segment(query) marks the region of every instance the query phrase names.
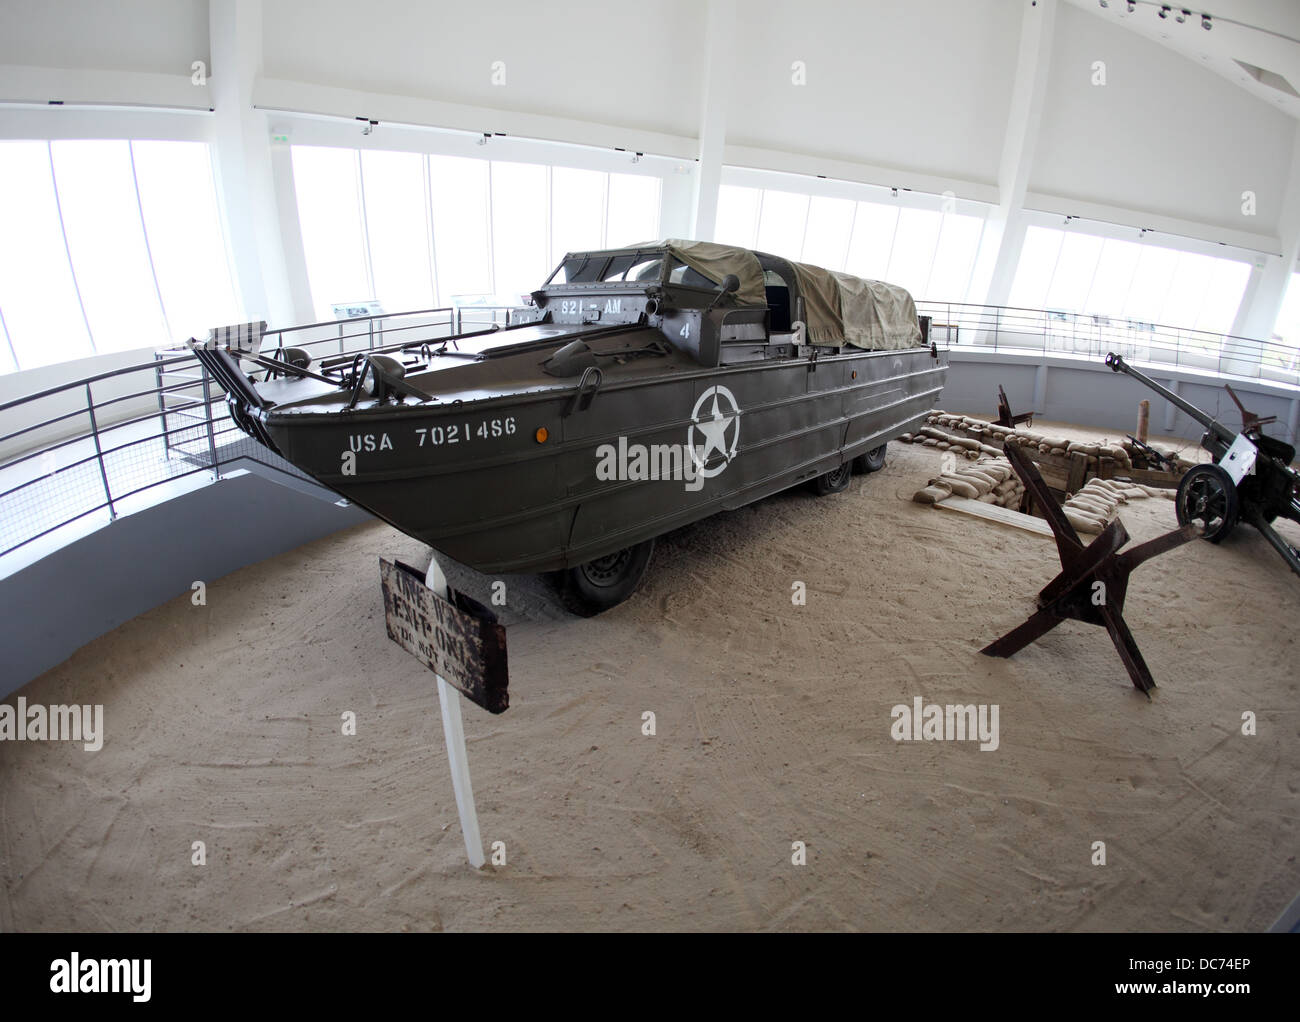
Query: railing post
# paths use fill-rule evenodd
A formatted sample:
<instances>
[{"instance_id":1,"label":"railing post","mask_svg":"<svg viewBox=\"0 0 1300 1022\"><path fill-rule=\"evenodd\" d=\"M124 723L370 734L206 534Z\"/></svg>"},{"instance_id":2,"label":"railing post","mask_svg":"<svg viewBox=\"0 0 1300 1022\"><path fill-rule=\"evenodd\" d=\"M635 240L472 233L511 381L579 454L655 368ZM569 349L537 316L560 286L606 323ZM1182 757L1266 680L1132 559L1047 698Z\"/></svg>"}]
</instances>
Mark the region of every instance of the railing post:
<instances>
[{"instance_id":1,"label":"railing post","mask_svg":"<svg viewBox=\"0 0 1300 1022\"><path fill-rule=\"evenodd\" d=\"M164 452L165 458L169 458L170 448L165 401L165 396L163 388L163 371L160 356L155 352L155 377L157 392L159 412L162 428L162 432L164 443Z\"/></svg>"},{"instance_id":2,"label":"railing post","mask_svg":"<svg viewBox=\"0 0 1300 1022\"><path fill-rule=\"evenodd\" d=\"M94 408L93 397L90 383L85 383L85 393L91 428L91 434L94 444L102 481L110 513L110 520L115 520L116 514L104 463L102 447L100 440Z\"/></svg>"},{"instance_id":3,"label":"railing post","mask_svg":"<svg viewBox=\"0 0 1300 1022\"><path fill-rule=\"evenodd\" d=\"M211 407L211 396L210 377L206 367L201 365L204 401L205 421L208 439L209 452L215 481L220 480L220 472L215 441L214 420Z\"/></svg>"},{"instance_id":4,"label":"railing post","mask_svg":"<svg viewBox=\"0 0 1300 1022\"><path fill-rule=\"evenodd\" d=\"M371 317L368 321L368 345L370 350L373 351L374 347L374 321Z\"/></svg>"}]
</instances>

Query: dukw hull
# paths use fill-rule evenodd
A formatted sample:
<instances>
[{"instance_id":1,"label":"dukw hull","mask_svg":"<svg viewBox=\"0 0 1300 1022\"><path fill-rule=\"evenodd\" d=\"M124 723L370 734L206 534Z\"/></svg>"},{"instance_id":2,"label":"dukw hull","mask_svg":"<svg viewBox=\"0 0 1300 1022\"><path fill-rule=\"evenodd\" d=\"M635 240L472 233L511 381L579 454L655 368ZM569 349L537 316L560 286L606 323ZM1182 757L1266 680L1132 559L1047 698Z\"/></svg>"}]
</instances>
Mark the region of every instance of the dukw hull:
<instances>
[{"instance_id":1,"label":"dukw hull","mask_svg":"<svg viewBox=\"0 0 1300 1022\"><path fill-rule=\"evenodd\" d=\"M944 356L925 347L877 352L853 350L817 358L753 361L704 369L675 354L656 362L650 374L643 363L608 367L588 403L575 381L534 376L541 354L530 345L528 354L496 360L493 391L474 389L471 375L482 366L461 365L437 371L438 390L449 396L435 403L394 403L348 410L293 399L301 380L259 387L271 403L259 416L276 449L316 480L447 556L484 572L540 572L589 562L723 510L734 509L823 474L915 427L936 402L947 372ZM501 382L513 378L514 386L502 393Z\"/></svg>"}]
</instances>

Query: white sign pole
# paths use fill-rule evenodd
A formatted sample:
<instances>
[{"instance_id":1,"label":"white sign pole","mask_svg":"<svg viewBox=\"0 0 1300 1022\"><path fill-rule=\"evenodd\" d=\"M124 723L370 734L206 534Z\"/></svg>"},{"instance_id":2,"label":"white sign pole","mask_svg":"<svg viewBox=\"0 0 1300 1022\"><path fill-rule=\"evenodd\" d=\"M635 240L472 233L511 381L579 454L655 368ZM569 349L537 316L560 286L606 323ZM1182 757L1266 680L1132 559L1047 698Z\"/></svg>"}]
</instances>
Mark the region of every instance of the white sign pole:
<instances>
[{"instance_id":1,"label":"white sign pole","mask_svg":"<svg viewBox=\"0 0 1300 1022\"><path fill-rule=\"evenodd\" d=\"M470 864L477 869L485 864L467 756L460 702L462 695L438 674L436 678L448 759L460 821ZM449 598L447 580L435 556L431 560L426 576L426 585L443 598Z\"/></svg>"}]
</instances>

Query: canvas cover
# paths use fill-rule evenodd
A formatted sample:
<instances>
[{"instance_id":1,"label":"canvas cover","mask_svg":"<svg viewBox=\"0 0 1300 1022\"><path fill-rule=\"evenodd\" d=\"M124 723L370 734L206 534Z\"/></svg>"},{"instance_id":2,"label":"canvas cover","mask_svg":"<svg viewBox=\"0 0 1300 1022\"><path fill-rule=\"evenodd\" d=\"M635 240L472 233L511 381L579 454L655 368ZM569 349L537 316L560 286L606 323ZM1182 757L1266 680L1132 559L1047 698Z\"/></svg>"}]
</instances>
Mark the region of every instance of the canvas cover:
<instances>
[{"instance_id":1,"label":"canvas cover","mask_svg":"<svg viewBox=\"0 0 1300 1022\"><path fill-rule=\"evenodd\" d=\"M809 264L789 262L795 273L797 290L803 296L807 343L826 345L846 344L872 350L908 348L922 344L915 301L905 288L879 281L872 281ZM741 284L735 298L742 305L767 305L763 268L752 250L708 242L671 239L662 242L675 257L718 285L728 273L735 273Z\"/></svg>"},{"instance_id":2,"label":"canvas cover","mask_svg":"<svg viewBox=\"0 0 1300 1022\"><path fill-rule=\"evenodd\" d=\"M920 345L922 340L915 303L910 293L902 287L831 271L839 292L844 341L853 346L871 349L899 349Z\"/></svg>"},{"instance_id":3,"label":"canvas cover","mask_svg":"<svg viewBox=\"0 0 1300 1022\"><path fill-rule=\"evenodd\" d=\"M670 252L688 266L718 285L728 273L734 273L740 281L740 289L735 295L737 302L744 305L767 305L763 271L755 254L751 250L714 243L672 239L663 242Z\"/></svg>"}]
</instances>

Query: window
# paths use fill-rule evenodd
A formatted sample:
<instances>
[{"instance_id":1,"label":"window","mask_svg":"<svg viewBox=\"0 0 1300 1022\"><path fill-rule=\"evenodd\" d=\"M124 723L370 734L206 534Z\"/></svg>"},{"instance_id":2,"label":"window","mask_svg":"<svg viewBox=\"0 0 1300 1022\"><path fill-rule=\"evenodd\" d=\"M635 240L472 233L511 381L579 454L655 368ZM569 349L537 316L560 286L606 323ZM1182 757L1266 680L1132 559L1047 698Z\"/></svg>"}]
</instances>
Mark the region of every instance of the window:
<instances>
[{"instance_id":1,"label":"window","mask_svg":"<svg viewBox=\"0 0 1300 1022\"><path fill-rule=\"evenodd\" d=\"M236 323L241 319L220 222L209 150L203 142L137 141L131 143L143 218L155 275L173 341L205 337L212 327Z\"/></svg>"},{"instance_id":2,"label":"window","mask_svg":"<svg viewBox=\"0 0 1300 1022\"><path fill-rule=\"evenodd\" d=\"M294 146L293 163L308 278L318 316L331 318L331 304L374 295L388 313L466 303L513 304L542 284L567 254L619 247L657 238L662 184L658 177L543 165L415 153ZM566 263L553 273L552 282L598 279L602 266Z\"/></svg>"},{"instance_id":3,"label":"window","mask_svg":"<svg viewBox=\"0 0 1300 1022\"><path fill-rule=\"evenodd\" d=\"M435 306L431 255L425 210L425 185L423 159L420 154L366 150L361 152L361 177L366 229L375 296L385 310L409 310L430 308Z\"/></svg>"},{"instance_id":4,"label":"window","mask_svg":"<svg viewBox=\"0 0 1300 1022\"><path fill-rule=\"evenodd\" d=\"M855 213L854 224L845 268L846 272L867 279L886 280L897 227L899 212L896 208L869 202L858 202Z\"/></svg>"},{"instance_id":5,"label":"window","mask_svg":"<svg viewBox=\"0 0 1300 1022\"><path fill-rule=\"evenodd\" d=\"M810 199L800 261L838 270L844 265L848 250L852 230L856 204L853 200L815 196Z\"/></svg>"},{"instance_id":6,"label":"window","mask_svg":"<svg viewBox=\"0 0 1300 1022\"><path fill-rule=\"evenodd\" d=\"M459 157L428 156L437 275L437 302L441 307L453 304L457 296L489 295L493 292L491 255L488 183L489 162Z\"/></svg>"},{"instance_id":7,"label":"window","mask_svg":"<svg viewBox=\"0 0 1300 1022\"><path fill-rule=\"evenodd\" d=\"M332 319L331 304L366 300L375 297L367 261L359 182L360 172L357 150L319 147L293 147L291 151L299 217L308 277L317 317L322 320Z\"/></svg>"},{"instance_id":8,"label":"window","mask_svg":"<svg viewBox=\"0 0 1300 1022\"><path fill-rule=\"evenodd\" d=\"M1203 254L1152 243L1105 238L1080 232L1033 226L1028 227L1009 301L1013 306L1083 313L1100 317L1221 334L1230 332L1250 275L1250 264L1241 260Z\"/></svg>"},{"instance_id":9,"label":"window","mask_svg":"<svg viewBox=\"0 0 1300 1022\"><path fill-rule=\"evenodd\" d=\"M1300 351L1300 273L1293 272L1290 277L1288 286L1280 312L1273 333L1273 339L1281 341Z\"/></svg>"},{"instance_id":10,"label":"window","mask_svg":"<svg viewBox=\"0 0 1300 1022\"><path fill-rule=\"evenodd\" d=\"M720 186L715 233L715 237L719 243L751 249L756 247L759 209L763 194L761 189L724 185Z\"/></svg>"},{"instance_id":11,"label":"window","mask_svg":"<svg viewBox=\"0 0 1300 1022\"><path fill-rule=\"evenodd\" d=\"M0 372L34 368L100 353L169 346L240 318L219 218L208 149L203 143L159 141L82 140L0 142Z\"/></svg>"},{"instance_id":12,"label":"window","mask_svg":"<svg viewBox=\"0 0 1300 1022\"><path fill-rule=\"evenodd\" d=\"M883 279L907 289L916 298L925 298L928 279L938 242L942 219L941 214L935 211L903 207L900 212L887 274Z\"/></svg>"},{"instance_id":13,"label":"window","mask_svg":"<svg viewBox=\"0 0 1300 1022\"><path fill-rule=\"evenodd\" d=\"M804 234L811 196L765 189L761 205L756 248L762 251L798 261L802 251Z\"/></svg>"},{"instance_id":14,"label":"window","mask_svg":"<svg viewBox=\"0 0 1300 1022\"><path fill-rule=\"evenodd\" d=\"M19 368L31 368L95 354L83 314L65 243L52 172L49 145L45 142L2 142L0 148L0 313L4 316L7 337Z\"/></svg>"},{"instance_id":15,"label":"window","mask_svg":"<svg viewBox=\"0 0 1300 1022\"><path fill-rule=\"evenodd\" d=\"M551 194L551 239L550 264L558 263L566 253L595 250L604 247L607 191L605 174L595 171L556 167L552 169Z\"/></svg>"},{"instance_id":16,"label":"window","mask_svg":"<svg viewBox=\"0 0 1300 1022\"><path fill-rule=\"evenodd\" d=\"M608 175L609 210L604 245L609 248L626 247L658 239L661 196L661 182L659 178L639 175L612 173Z\"/></svg>"},{"instance_id":17,"label":"window","mask_svg":"<svg viewBox=\"0 0 1300 1022\"><path fill-rule=\"evenodd\" d=\"M491 185L495 297L501 302L518 304L521 295L533 291L545 276L550 258L547 236L549 207L547 167L540 165L493 161L491 165Z\"/></svg>"}]
</instances>

